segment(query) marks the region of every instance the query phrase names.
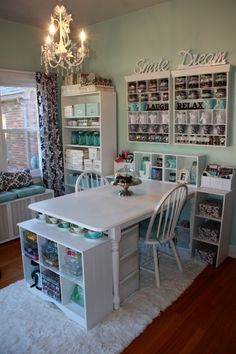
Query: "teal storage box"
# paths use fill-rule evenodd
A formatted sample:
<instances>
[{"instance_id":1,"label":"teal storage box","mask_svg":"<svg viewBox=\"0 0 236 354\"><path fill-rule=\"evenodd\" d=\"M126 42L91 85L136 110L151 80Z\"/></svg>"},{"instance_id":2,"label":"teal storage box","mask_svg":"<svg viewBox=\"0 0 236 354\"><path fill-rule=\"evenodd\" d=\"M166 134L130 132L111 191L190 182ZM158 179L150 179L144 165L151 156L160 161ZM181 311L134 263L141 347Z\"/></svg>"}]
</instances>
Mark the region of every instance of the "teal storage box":
<instances>
[{"instance_id":1,"label":"teal storage box","mask_svg":"<svg viewBox=\"0 0 236 354\"><path fill-rule=\"evenodd\" d=\"M84 117L86 114L86 108L85 104L77 104L73 105L73 115L75 116Z\"/></svg>"},{"instance_id":2,"label":"teal storage box","mask_svg":"<svg viewBox=\"0 0 236 354\"><path fill-rule=\"evenodd\" d=\"M86 108L86 115L89 116L98 116L99 114L99 103L87 103Z\"/></svg>"}]
</instances>

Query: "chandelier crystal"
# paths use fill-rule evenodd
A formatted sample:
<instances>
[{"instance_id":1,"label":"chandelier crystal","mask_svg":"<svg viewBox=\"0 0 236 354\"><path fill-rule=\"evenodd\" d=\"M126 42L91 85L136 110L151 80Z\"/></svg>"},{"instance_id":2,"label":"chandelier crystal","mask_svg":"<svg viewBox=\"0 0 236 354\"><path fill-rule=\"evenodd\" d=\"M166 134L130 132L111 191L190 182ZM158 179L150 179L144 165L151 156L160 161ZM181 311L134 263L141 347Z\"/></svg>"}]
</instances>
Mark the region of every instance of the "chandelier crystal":
<instances>
[{"instance_id":1,"label":"chandelier crystal","mask_svg":"<svg viewBox=\"0 0 236 354\"><path fill-rule=\"evenodd\" d=\"M72 42L69 36L70 32L70 23L72 20L71 14L68 14L64 6L57 5L54 9L51 18L49 29L49 33L44 44L41 47L41 65L44 65L46 73L50 72L49 71L49 67L54 68L61 68L62 72L71 73L75 71L77 72L84 59L88 56L88 48L85 47L86 34L83 29L80 33L80 46L76 43Z\"/></svg>"}]
</instances>

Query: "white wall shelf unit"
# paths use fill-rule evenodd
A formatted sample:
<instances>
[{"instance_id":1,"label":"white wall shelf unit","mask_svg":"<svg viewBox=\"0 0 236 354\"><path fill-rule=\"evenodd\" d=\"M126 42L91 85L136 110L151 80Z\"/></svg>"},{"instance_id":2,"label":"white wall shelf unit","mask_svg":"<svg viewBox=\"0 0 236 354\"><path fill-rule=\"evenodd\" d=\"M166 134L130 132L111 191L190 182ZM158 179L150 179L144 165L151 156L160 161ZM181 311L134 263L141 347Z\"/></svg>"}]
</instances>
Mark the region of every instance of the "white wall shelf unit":
<instances>
[{"instance_id":1,"label":"white wall shelf unit","mask_svg":"<svg viewBox=\"0 0 236 354\"><path fill-rule=\"evenodd\" d=\"M59 229L56 225L50 226L45 222L34 219L19 223L20 231L23 265L25 281L28 285L29 289L42 298L55 304L69 317L80 324L84 328L88 330L101 321L113 310L111 242L107 237L95 240L87 240L82 235L72 236L69 231ZM38 279L42 280L34 287L34 272L38 273Z\"/></svg>"},{"instance_id":2,"label":"white wall shelf unit","mask_svg":"<svg viewBox=\"0 0 236 354\"><path fill-rule=\"evenodd\" d=\"M231 68L228 64L224 65L201 67L189 67L188 69L176 70L171 72L173 79L173 139L175 144L181 144L185 145L189 144L194 145L214 146L225 147L230 145L229 132L229 104L230 72Z\"/></svg>"},{"instance_id":3,"label":"white wall shelf unit","mask_svg":"<svg viewBox=\"0 0 236 354\"><path fill-rule=\"evenodd\" d=\"M230 232L231 219L231 215L233 208L235 190L229 192L208 188L201 187L196 190L195 203L193 219L192 247L192 255L196 255L202 260L217 267L221 264L228 255L229 236Z\"/></svg>"},{"instance_id":4,"label":"white wall shelf unit","mask_svg":"<svg viewBox=\"0 0 236 354\"><path fill-rule=\"evenodd\" d=\"M62 95L61 99L62 111L62 124L63 146L64 159L65 187L66 193L74 192L74 188L75 182L80 173L85 170L97 170L101 172L105 175L113 174L113 163L117 153L116 132L116 94L114 90L109 90L89 92L81 92L77 85L70 85L68 86L62 86Z\"/></svg>"},{"instance_id":5,"label":"white wall shelf unit","mask_svg":"<svg viewBox=\"0 0 236 354\"><path fill-rule=\"evenodd\" d=\"M170 95L170 89L171 85L170 80L170 71L164 71L160 72L140 74L135 74L125 77L127 89L128 141L131 142L139 142L152 143L167 144L171 142L172 136L171 138L172 132L170 128L170 106L171 102Z\"/></svg>"},{"instance_id":6,"label":"white wall shelf unit","mask_svg":"<svg viewBox=\"0 0 236 354\"><path fill-rule=\"evenodd\" d=\"M181 179L182 181L182 174L185 173L186 177L185 183L194 187L200 186L202 173L206 165L206 155L189 155L171 154L156 152L146 152L134 151L134 162L135 170L139 171L141 178L148 178L171 183L176 182Z\"/></svg>"}]
</instances>

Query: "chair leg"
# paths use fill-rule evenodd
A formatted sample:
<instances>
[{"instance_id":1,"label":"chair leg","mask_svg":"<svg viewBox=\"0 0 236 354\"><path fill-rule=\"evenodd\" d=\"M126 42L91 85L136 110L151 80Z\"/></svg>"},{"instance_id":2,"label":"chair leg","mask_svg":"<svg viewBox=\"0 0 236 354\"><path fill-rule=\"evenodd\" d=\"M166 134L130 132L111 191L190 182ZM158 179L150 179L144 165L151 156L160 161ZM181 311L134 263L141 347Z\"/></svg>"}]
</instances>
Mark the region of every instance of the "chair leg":
<instances>
[{"instance_id":1,"label":"chair leg","mask_svg":"<svg viewBox=\"0 0 236 354\"><path fill-rule=\"evenodd\" d=\"M155 276L156 284L157 288L160 288L160 280L159 265L159 261L157 253L157 250L155 245L153 245L153 255L155 270Z\"/></svg>"},{"instance_id":2,"label":"chair leg","mask_svg":"<svg viewBox=\"0 0 236 354\"><path fill-rule=\"evenodd\" d=\"M173 252L175 256L178 267L181 272L183 272L183 269L179 256L174 243L173 240L171 240L169 241Z\"/></svg>"}]
</instances>

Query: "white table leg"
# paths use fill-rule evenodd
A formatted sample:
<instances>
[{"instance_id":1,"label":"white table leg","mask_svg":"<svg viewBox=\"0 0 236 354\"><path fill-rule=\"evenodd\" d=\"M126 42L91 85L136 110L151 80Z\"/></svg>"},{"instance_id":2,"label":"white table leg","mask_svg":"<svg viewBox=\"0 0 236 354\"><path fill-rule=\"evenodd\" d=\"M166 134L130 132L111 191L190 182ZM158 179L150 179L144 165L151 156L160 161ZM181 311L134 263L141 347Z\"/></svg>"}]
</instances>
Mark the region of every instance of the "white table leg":
<instances>
[{"instance_id":1,"label":"white table leg","mask_svg":"<svg viewBox=\"0 0 236 354\"><path fill-rule=\"evenodd\" d=\"M116 227L108 231L109 236L112 240L112 264L113 270L112 268L113 274L113 302L114 308L115 310L120 308L119 284L119 244L121 237L121 231L120 227Z\"/></svg>"}]
</instances>

